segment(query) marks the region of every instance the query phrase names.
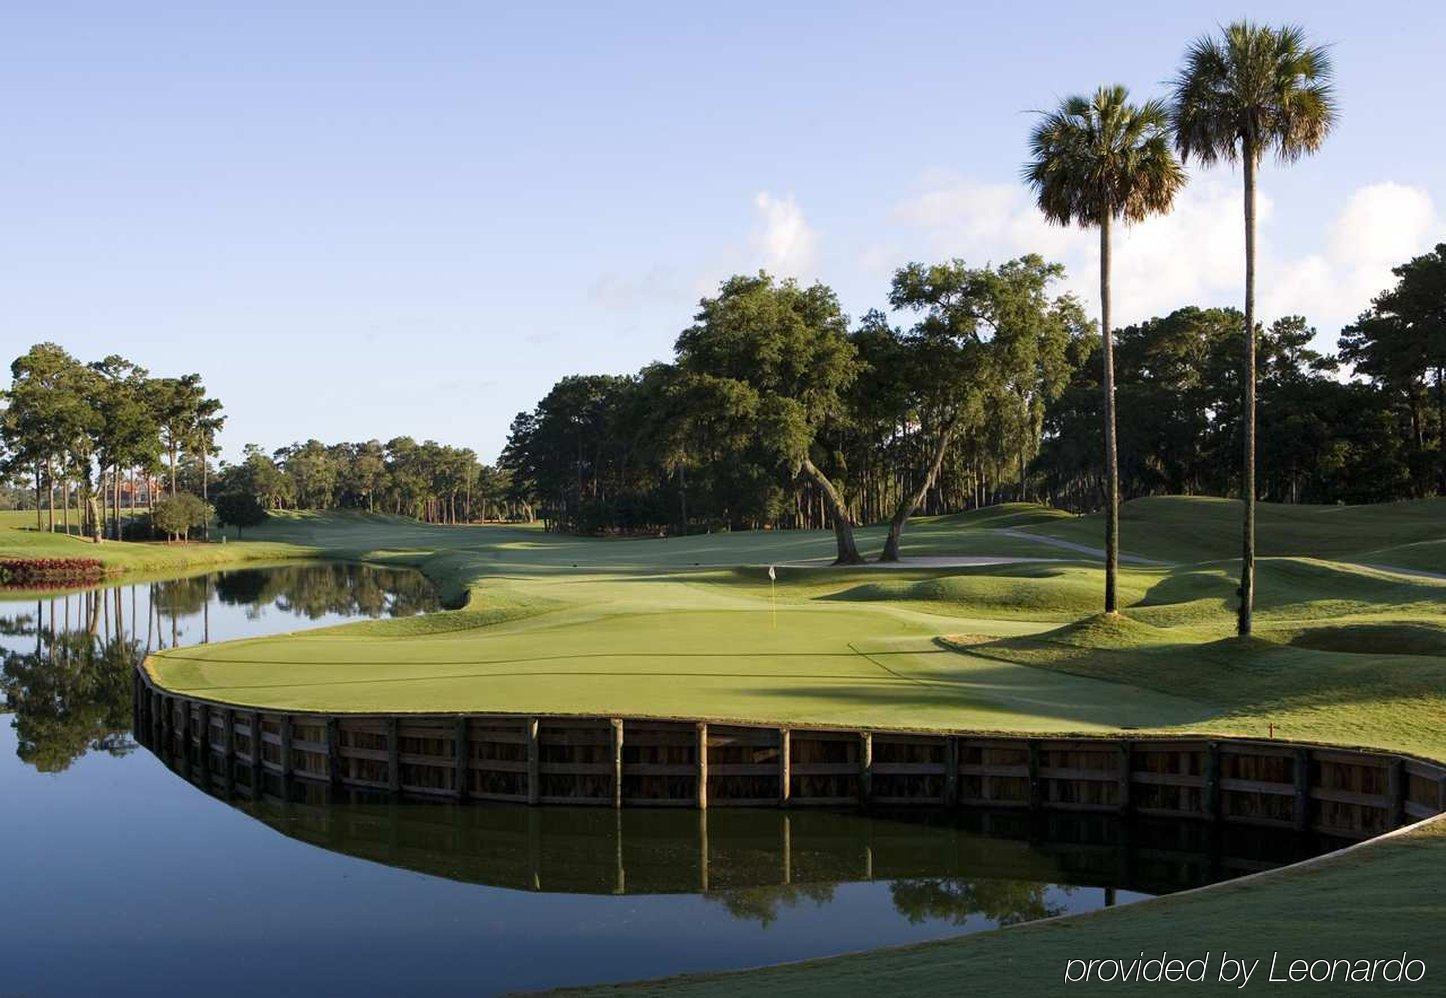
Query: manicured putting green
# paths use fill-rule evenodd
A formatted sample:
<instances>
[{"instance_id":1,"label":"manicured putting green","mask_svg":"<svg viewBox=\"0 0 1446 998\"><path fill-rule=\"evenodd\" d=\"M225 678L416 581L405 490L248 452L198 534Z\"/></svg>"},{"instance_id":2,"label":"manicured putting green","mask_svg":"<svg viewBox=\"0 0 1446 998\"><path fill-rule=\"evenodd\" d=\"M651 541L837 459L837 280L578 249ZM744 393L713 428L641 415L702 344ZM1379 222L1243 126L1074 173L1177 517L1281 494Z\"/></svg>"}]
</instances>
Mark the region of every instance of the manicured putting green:
<instances>
[{"instance_id":1,"label":"manicured putting green","mask_svg":"<svg viewBox=\"0 0 1446 998\"><path fill-rule=\"evenodd\" d=\"M402 638L353 637L345 631L181 649L154 658L155 675L167 688L244 705L339 711L508 711L702 717L803 723L1010 730L1084 730L1188 721L1205 713L1199 704L1169 695L960 654L935 643L933 635L963 627L979 633L1020 634L1041 627L1021 622L948 618L855 605L769 607L767 601L723 594L727 609L573 609L473 630ZM666 583L616 583L636 591L640 602L666 603Z\"/></svg>"}]
</instances>

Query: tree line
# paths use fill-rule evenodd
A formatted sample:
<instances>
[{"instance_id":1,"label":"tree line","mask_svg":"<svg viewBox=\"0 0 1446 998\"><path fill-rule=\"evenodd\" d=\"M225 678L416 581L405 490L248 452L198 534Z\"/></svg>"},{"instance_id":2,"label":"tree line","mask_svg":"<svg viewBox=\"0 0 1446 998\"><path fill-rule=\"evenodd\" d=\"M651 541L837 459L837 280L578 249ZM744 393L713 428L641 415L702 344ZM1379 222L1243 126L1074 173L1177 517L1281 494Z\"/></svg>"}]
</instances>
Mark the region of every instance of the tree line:
<instances>
[{"instance_id":1,"label":"tree line","mask_svg":"<svg viewBox=\"0 0 1446 998\"><path fill-rule=\"evenodd\" d=\"M158 378L119 354L86 364L53 343L40 343L14 361L0 416L0 466L13 497L34 508L37 528L70 532L73 508L80 533L95 540L139 534L185 537L195 528L206 529L212 519L242 527L255 525L272 509L365 509L448 523L488 519L531 520L531 506L512 497L509 473L479 461L474 450L400 437L382 442L325 444L312 438L268 453L250 444L237 464L216 463L215 437L225 421L220 400L208 396L200 374Z\"/></svg>"},{"instance_id":2,"label":"tree line","mask_svg":"<svg viewBox=\"0 0 1446 998\"><path fill-rule=\"evenodd\" d=\"M400 436L387 441L325 444L315 438L280 448L268 455L257 445L246 446L241 462L225 467L220 475L222 494L252 497L261 509L354 509L403 515L434 523L453 523L483 520L531 520L531 506L512 497L509 473L480 461L474 450Z\"/></svg>"},{"instance_id":3,"label":"tree line","mask_svg":"<svg viewBox=\"0 0 1446 998\"><path fill-rule=\"evenodd\" d=\"M894 310L916 318L908 327L890 323L882 310L848 325L827 287L802 288L764 276L732 278L705 302L669 362L652 364L635 375L578 375L562 378L536 407L514 419L500 465L511 473L513 497L531 504L554 529L595 533L644 533L830 526L826 478L853 523L891 522L911 506L936 514L1024 498L1082 511L1105 505L1103 355L1096 329L1069 296L1050 293L1062 269L1028 257L993 268L913 264L896 273L888 296ZM1285 316L1257 330L1261 499L1282 502L1374 502L1442 493L1441 418L1433 407L1442 381L1439 362L1411 364L1404 301L1428 298L1410 287L1430 274L1439 300L1446 299L1445 245L1397 269L1400 282L1341 334L1337 354L1312 349L1317 333L1302 316ZM1239 490L1244 315L1234 308L1186 308L1115 330L1121 496L1227 494ZM781 388L802 408L794 409L777 396Z\"/></svg>"},{"instance_id":4,"label":"tree line","mask_svg":"<svg viewBox=\"0 0 1446 998\"><path fill-rule=\"evenodd\" d=\"M209 396L199 374L159 377L118 354L85 364L57 345L49 342L35 345L11 364L12 381L0 417L1 468L11 480L26 481L34 499L37 528L57 530L56 505L61 505L60 528L69 531L72 502L78 507L80 532L98 541L104 536L122 537L122 499L133 510L141 494L153 506L159 487L173 500L182 492L183 466L189 458L198 471L198 490L204 499L210 486L209 459L215 452L215 437L225 421L220 401Z\"/></svg>"}]
</instances>

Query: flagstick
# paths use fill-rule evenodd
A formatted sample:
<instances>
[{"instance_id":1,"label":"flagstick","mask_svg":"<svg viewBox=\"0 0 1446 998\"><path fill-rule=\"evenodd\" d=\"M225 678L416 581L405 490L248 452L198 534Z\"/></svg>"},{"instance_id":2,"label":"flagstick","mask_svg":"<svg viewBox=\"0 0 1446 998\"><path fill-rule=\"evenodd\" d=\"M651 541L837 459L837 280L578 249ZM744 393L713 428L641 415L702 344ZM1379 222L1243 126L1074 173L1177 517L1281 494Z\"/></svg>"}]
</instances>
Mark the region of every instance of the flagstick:
<instances>
[{"instance_id":1,"label":"flagstick","mask_svg":"<svg viewBox=\"0 0 1446 998\"><path fill-rule=\"evenodd\" d=\"M776 575L774 566L770 565L768 572L770 580L770 599L772 622L772 627L775 631L777 624L776 611Z\"/></svg>"}]
</instances>

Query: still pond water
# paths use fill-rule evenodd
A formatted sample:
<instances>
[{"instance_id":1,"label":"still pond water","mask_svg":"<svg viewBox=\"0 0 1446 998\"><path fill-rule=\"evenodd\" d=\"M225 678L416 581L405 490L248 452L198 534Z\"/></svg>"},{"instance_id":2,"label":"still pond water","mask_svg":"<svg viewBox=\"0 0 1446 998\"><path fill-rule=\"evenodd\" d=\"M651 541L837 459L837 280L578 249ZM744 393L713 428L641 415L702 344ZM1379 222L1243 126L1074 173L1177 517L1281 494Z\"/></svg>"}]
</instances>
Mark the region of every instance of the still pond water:
<instances>
[{"instance_id":1,"label":"still pond water","mask_svg":"<svg viewBox=\"0 0 1446 998\"><path fill-rule=\"evenodd\" d=\"M1176 891L1305 857L1325 845L1284 834L1176 823L1053 815L789 812L765 810L626 811L329 799L325 788L299 786L296 799L228 802L189 784L131 738L131 665L146 650L336 624L350 618L409 615L438 608L432 587L417 573L353 565L292 564L114 587L50 598L0 599L0 690L11 714L0 722L0 885L0 994L128 994L177 987L212 994L489 993L759 965L949 936Z\"/></svg>"}]
</instances>

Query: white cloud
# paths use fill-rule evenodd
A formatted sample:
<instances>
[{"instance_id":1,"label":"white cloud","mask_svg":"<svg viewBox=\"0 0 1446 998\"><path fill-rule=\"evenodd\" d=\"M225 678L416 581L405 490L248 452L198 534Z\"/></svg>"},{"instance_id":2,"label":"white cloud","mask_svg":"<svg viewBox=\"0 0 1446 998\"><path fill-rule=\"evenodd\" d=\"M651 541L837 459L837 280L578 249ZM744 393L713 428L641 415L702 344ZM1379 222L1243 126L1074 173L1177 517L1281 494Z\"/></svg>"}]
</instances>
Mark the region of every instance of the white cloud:
<instances>
[{"instance_id":1,"label":"white cloud","mask_svg":"<svg viewBox=\"0 0 1446 998\"><path fill-rule=\"evenodd\" d=\"M763 268L776 275L786 277L809 278L815 276L817 264L817 234L808 224L800 207L792 195L782 198L764 190L753 198L758 219L751 242Z\"/></svg>"},{"instance_id":2,"label":"white cloud","mask_svg":"<svg viewBox=\"0 0 1446 998\"><path fill-rule=\"evenodd\" d=\"M1420 189L1388 181L1361 187L1352 192L1335 219L1324 251L1294 260L1277 261L1270 269L1271 282L1263 287L1262 302L1268 315L1294 311L1307 316L1332 333L1364 310L1372 298L1395 283L1390 269L1425 251L1440 238L1443 225L1428 194Z\"/></svg>"},{"instance_id":3,"label":"white cloud","mask_svg":"<svg viewBox=\"0 0 1446 998\"><path fill-rule=\"evenodd\" d=\"M606 310L627 313L632 313L643 307L661 304L671 304L681 299L685 301L690 290L687 280L682 279L671 267L659 265L637 276L628 276L612 273L603 274L588 290L588 299L594 304Z\"/></svg>"},{"instance_id":4,"label":"white cloud","mask_svg":"<svg viewBox=\"0 0 1446 998\"><path fill-rule=\"evenodd\" d=\"M1242 241L1239 189L1215 183L1198 183L1185 191L1171 214L1117 230L1113 250L1112 288L1116 322L1132 322L1188 303L1213 300L1220 290L1240 284ZM959 256L975 264L996 263L1030 251L1067 265L1067 287L1096 309L1098 301L1098 232L1049 224L1039 212L1026 189L1014 184L977 184L965 180L939 185L899 204L896 217L928 232L929 252L936 256ZM1261 216L1269 217L1270 202L1261 198Z\"/></svg>"},{"instance_id":5,"label":"white cloud","mask_svg":"<svg viewBox=\"0 0 1446 998\"><path fill-rule=\"evenodd\" d=\"M1419 189L1385 181L1356 189L1318 237L1323 252L1288 259L1273 251L1270 236L1273 200L1263 192L1258 201L1258 285L1263 320L1291 313L1305 314L1329 339L1391 281L1390 267L1426 250L1442 226L1428 195ZM1173 213L1118 230L1113 249L1113 302L1116 323L1130 323L1187 304L1236 304L1243 296L1243 223L1240 185L1209 176L1197 179L1180 195ZM1000 261L1029 251L1066 264L1069 288L1097 310L1098 232L1050 225L1041 216L1025 188L1010 184L986 184L935 174L928 179L920 192L897 205L896 218L923 236L925 244L915 256L958 256L977 264ZM890 250L878 247L861 255L861 267L873 270L884 258L902 259Z\"/></svg>"}]
</instances>

